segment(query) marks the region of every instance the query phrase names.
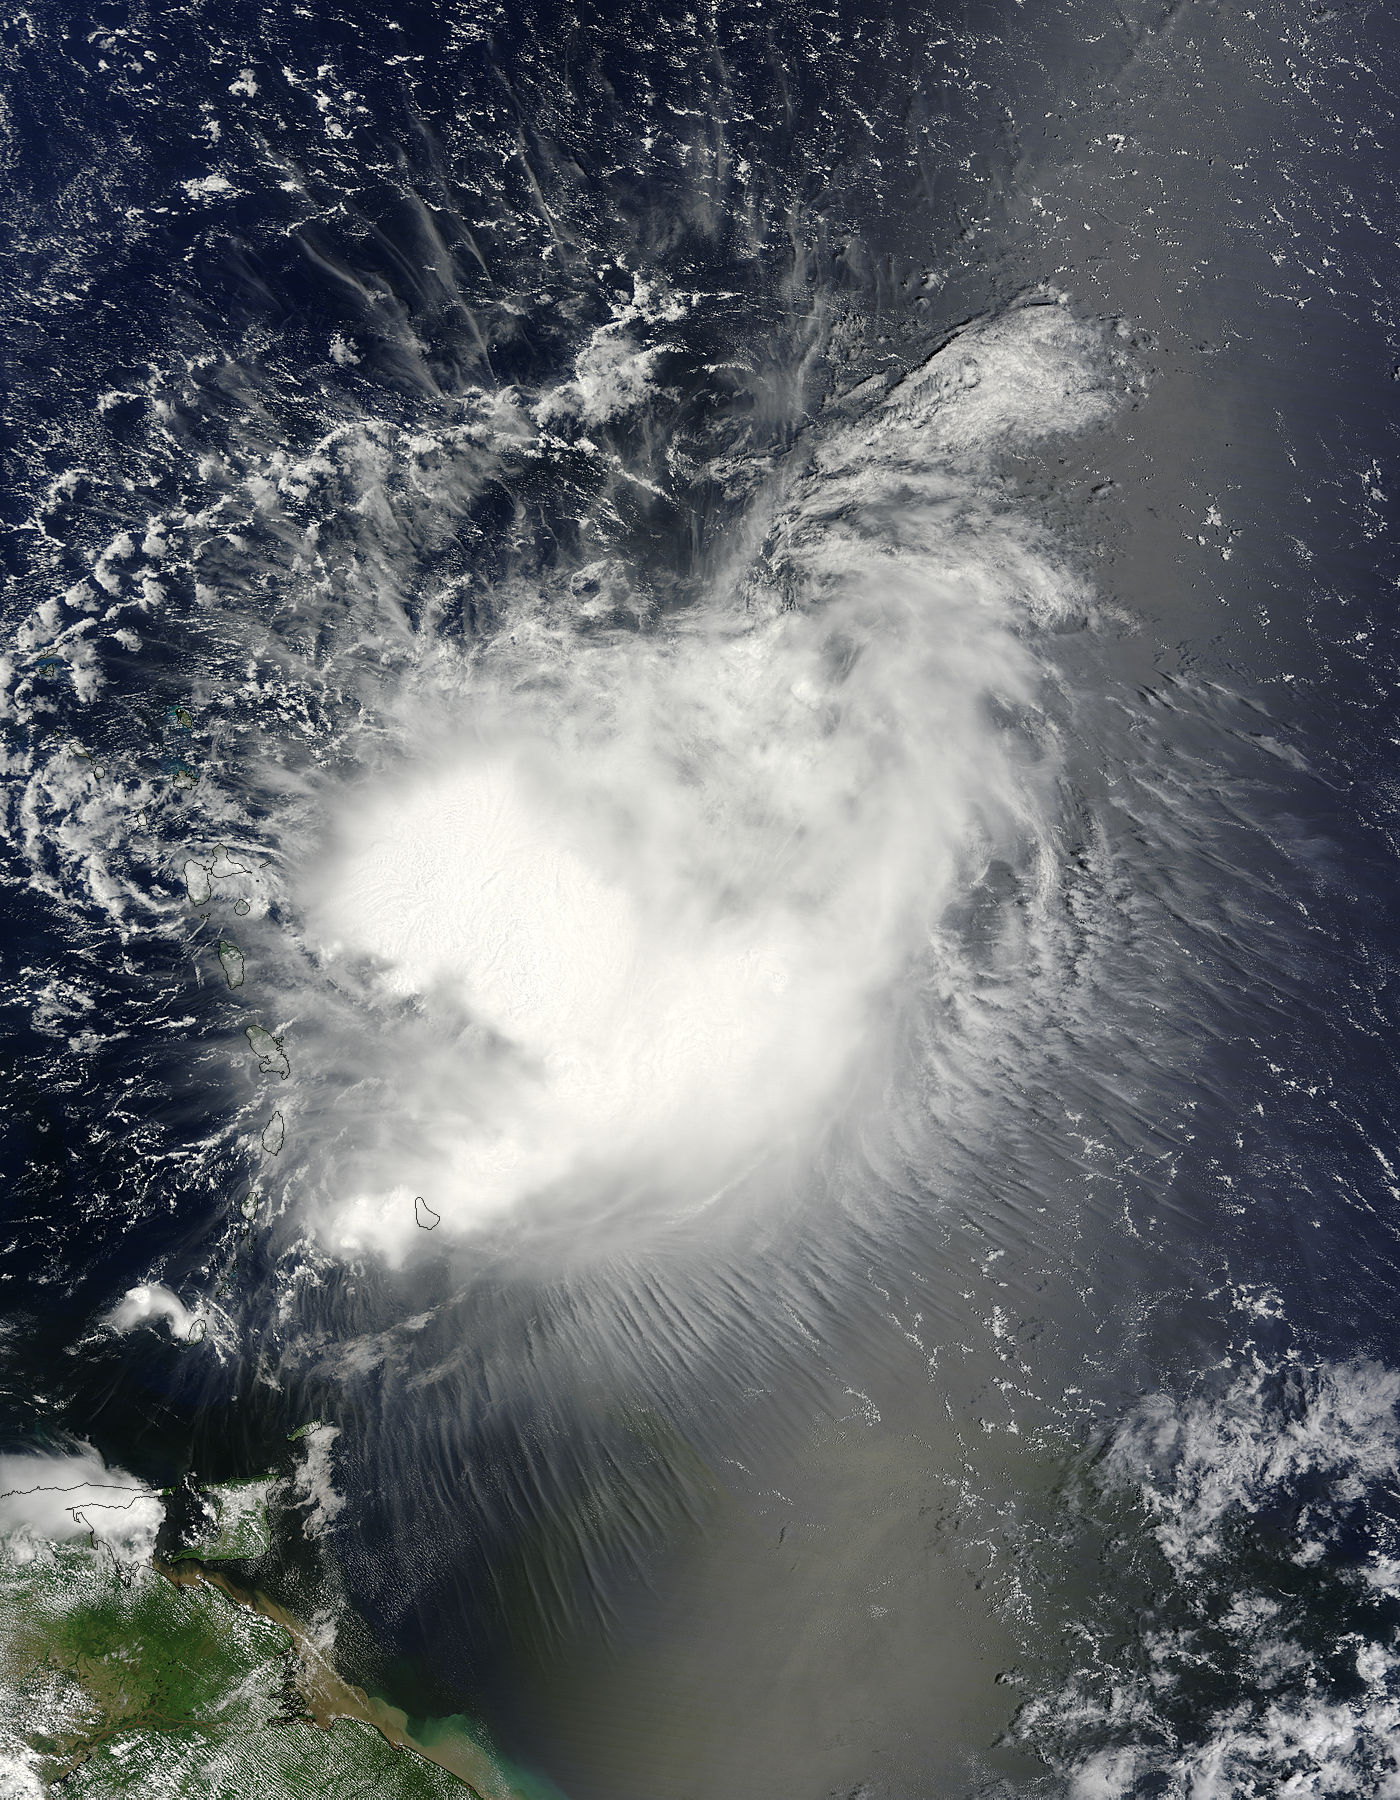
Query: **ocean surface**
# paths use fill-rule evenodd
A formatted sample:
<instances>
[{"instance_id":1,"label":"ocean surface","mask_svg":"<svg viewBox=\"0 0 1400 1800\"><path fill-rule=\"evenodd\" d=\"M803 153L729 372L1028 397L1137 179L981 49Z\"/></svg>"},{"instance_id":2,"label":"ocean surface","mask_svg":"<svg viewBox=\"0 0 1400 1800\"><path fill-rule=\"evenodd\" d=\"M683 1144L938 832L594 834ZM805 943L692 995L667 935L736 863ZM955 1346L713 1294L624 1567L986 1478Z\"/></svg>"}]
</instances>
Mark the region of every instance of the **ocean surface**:
<instances>
[{"instance_id":1,"label":"ocean surface","mask_svg":"<svg viewBox=\"0 0 1400 1800\"><path fill-rule=\"evenodd\" d=\"M582 1800L958 1800L962 1797L1400 1796L1400 1173L1396 471L1400 38L1384 9L1342 3L650 6L38 3L4 24L4 537L0 1377L5 1465L174 1490L283 1472L258 1586L314 1625L342 1673L434 1731L468 1718L538 1796Z\"/></svg>"}]
</instances>

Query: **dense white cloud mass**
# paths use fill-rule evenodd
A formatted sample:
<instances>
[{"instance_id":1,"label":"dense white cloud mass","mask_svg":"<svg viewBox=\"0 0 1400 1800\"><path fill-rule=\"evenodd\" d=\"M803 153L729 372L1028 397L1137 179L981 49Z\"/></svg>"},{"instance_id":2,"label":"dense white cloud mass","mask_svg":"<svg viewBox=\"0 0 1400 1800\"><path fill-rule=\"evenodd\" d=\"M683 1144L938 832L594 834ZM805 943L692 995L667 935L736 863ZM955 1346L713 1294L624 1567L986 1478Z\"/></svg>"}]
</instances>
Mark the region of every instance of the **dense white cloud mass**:
<instances>
[{"instance_id":1,"label":"dense white cloud mass","mask_svg":"<svg viewBox=\"0 0 1400 1800\"><path fill-rule=\"evenodd\" d=\"M455 669L440 659L405 701L406 754L330 799L336 828L297 879L308 942L349 993L352 983L382 1021L374 1043L339 1037L348 1107L301 1115L300 1142L317 1141L316 1170L302 1173L322 1235L338 1250L373 1248L397 1260L419 1241L417 1197L443 1218L438 1244L568 1188L572 1207L631 1185L691 1211L755 1165L813 1141L878 1054L899 974L926 949L944 910L997 856L1047 838L1054 743L1035 717L1043 672L1026 634L1084 599L1026 524L998 503L989 460L1005 444L1086 425L1108 409L1095 339L1058 307L1038 306L967 334L901 383L862 423L827 436L812 460L775 482L699 604L639 629L596 616L590 599L517 595L501 627Z\"/></svg>"},{"instance_id":2,"label":"dense white cloud mass","mask_svg":"<svg viewBox=\"0 0 1400 1800\"><path fill-rule=\"evenodd\" d=\"M195 1326L195 1316L173 1292L159 1283L145 1283L130 1289L102 1321L120 1333L130 1332L143 1323L164 1323L175 1338L189 1339Z\"/></svg>"},{"instance_id":3,"label":"dense white cloud mass","mask_svg":"<svg viewBox=\"0 0 1400 1800\"><path fill-rule=\"evenodd\" d=\"M94 1449L85 1447L70 1454L12 1454L0 1456L0 1536L13 1554L25 1555L43 1544L92 1538L126 1558L149 1556L163 1517L163 1503L152 1490L119 1468L108 1468Z\"/></svg>"},{"instance_id":4,"label":"dense white cloud mass","mask_svg":"<svg viewBox=\"0 0 1400 1800\"><path fill-rule=\"evenodd\" d=\"M43 1800L47 1790L34 1765L38 1762L38 1755L16 1740L0 1741L0 1800Z\"/></svg>"}]
</instances>

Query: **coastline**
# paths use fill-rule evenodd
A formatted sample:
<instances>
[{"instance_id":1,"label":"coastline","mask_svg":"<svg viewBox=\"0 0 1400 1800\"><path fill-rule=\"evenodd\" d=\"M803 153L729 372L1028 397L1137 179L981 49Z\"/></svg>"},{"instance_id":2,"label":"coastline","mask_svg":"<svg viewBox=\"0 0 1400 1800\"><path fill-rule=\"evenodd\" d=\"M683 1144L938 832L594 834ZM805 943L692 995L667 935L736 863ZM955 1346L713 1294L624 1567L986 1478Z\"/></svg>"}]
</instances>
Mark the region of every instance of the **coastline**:
<instances>
[{"instance_id":1,"label":"coastline","mask_svg":"<svg viewBox=\"0 0 1400 1800\"><path fill-rule=\"evenodd\" d=\"M176 1587L203 1585L215 1589L230 1602L269 1619L288 1633L294 1651L297 1688L312 1722L325 1731L342 1718L370 1724L390 1745L434 1764L461 1781L472 1800L530 1800L510 1779L494 1758L461 1730L443 1734L443 1740L428 1746L409 1732L407 1713L341 1678L304 1623L260 1590L239 1585L222 1570L186 1556L175 1563L154 1557L153 1569Z\"/></svg>"}]
</instances>

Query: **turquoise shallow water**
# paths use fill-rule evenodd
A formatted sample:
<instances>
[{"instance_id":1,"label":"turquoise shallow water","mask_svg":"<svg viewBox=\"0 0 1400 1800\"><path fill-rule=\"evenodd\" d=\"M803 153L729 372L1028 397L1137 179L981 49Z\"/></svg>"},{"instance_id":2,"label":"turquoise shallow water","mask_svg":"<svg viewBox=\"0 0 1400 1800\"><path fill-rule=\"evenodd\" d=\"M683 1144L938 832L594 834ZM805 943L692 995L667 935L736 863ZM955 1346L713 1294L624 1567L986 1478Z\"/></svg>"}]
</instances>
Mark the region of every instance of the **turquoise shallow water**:
<instances>
[{"instance_id":1,"label":"turquoise shallow water","mask_svg":"<svg viewBox=\"0 0 1400 1800\"><path fill-rule=\"evenodd\" d=\"M1393 1133L1392 221L1387 23L1367 12L1082 6L1059 13L735 6L593 18L567 8L39 13L11 25L5 301L14 465L5 511L6 1250L0 1268L7 1448L95 1451L152 1486L287 1473L256 1580L327 1631L346 1672L418 1717L484 1719L511 1759L570 1798L996 1794L1382 1791L1392 1777Z\"/></svg>"}]
</instances>

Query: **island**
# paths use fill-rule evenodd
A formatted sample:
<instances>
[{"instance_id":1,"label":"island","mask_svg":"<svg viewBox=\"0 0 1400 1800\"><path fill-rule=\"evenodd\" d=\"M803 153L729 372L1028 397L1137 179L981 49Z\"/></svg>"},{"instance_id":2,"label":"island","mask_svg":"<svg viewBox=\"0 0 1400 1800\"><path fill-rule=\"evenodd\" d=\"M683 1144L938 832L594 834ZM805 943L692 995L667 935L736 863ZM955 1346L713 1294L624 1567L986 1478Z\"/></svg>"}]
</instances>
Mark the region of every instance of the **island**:
<instances>
[{"instance_id":1,"label":"island","mask_svg":"<svg viewBox=\"0 0 1400 1800\"><path fill-rule=\"evenodd\" d=\"M228 984L231 989L239 987L243 983L245 970L245 960L241 951L232 941L220 938L217 947L217 954Z\"/></svg>"},{"instance_id":2,"label":"island","mask_svg":"<svg viewBox=\"0 0 1400 1800\"><path fill-rule=\"evenodd\" d=\"M260 1072L264 1074L276 1074L285 1081L290 1073L290 1063L282 1049L282 1042L263 1027L254 1025L245 1028L245 1035L254 1054L260 1058Z\"/></svg>"}]
</instances>

